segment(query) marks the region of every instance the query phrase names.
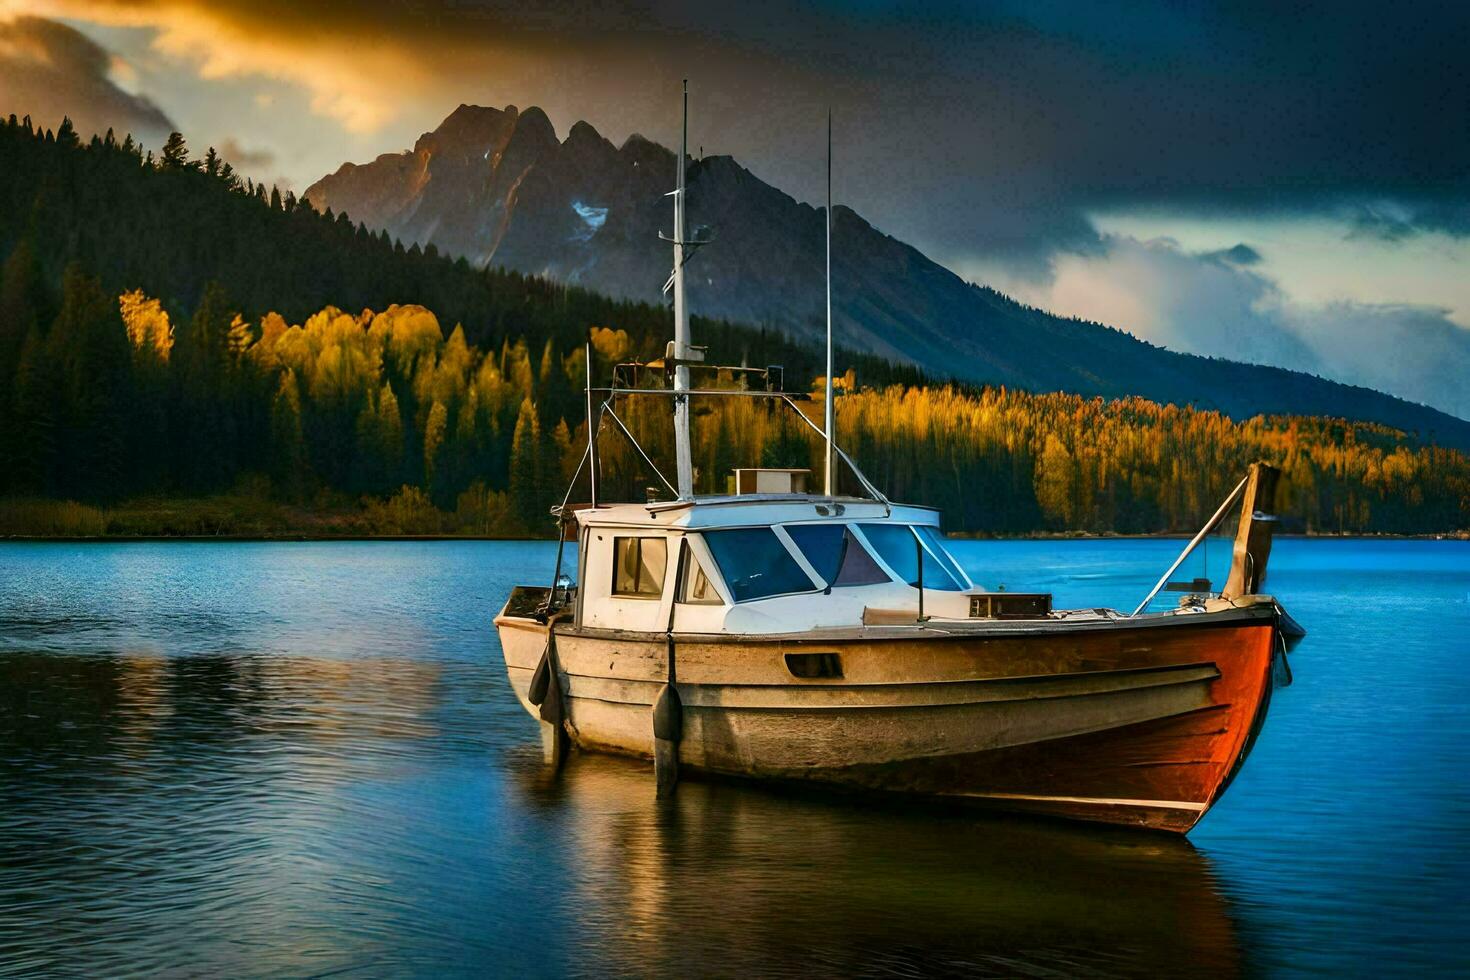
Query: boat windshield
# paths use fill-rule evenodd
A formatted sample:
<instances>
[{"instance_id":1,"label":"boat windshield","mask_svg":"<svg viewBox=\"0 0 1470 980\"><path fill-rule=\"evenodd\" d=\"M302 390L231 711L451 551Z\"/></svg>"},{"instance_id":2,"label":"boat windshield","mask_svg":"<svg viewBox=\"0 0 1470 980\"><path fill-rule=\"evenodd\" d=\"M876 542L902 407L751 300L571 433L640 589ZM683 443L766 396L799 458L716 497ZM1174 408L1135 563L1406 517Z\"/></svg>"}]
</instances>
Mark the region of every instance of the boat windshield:
<instances>
[{"instance_id":1,"label":"boat windshield","mask_svg":"<svg viewBox=\"0 0 1470 980\"><path fill-rule=\"evenodd\" d=\"M945 546L944 537L937 529L931 526L916 526L915 530L923 538L929 549L957 582L965 583L968 578Z\"/></svg>"},{"instance_id":2,"label":"boat windshield","mask_svg":"<svg viewBox=\"0 0 1470 980\"><path fill-rule=\"evenodd\" d=\"M927 547L920 549L915 529L910 526L898 524L864 523L859 526L880 557L909 585L918 586L919 555L922 549L924 588L944 591L963 591L960 581Z\"/></svg>"},{"instance_id":3,"label":"boat windshield","mask_svg":"<svg viewBox=\"0 0 1470 980\"><path fill-rule=\"evenodd\" d=\"M704 531L703 536L736 602L815 590L812 581L771 527Z\"/></svg>"},{"instance_id":4,"label":"boat windshield","mask_svg":"<svg viewBox=\"0 0 1470 980\"><path fill-rule=\"evenodd\" d=\"M841 523L783 525L804 556L827 584L832 587L845 587L885 583L891 580L848 527Z\"/></svg>"}]
</instances>

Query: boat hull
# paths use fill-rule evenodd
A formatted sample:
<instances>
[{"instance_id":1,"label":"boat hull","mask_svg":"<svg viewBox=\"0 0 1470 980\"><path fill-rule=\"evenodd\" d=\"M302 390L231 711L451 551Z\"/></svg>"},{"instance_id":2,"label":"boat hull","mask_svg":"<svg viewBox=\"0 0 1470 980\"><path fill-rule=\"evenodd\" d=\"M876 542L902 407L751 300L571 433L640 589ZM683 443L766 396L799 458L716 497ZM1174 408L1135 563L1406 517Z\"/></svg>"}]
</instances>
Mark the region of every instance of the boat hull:
<instances>
[{"instance_id":1,"label":"boat hull","mask_svg":"<svg viewBox=\"0 0 1470 980\"><path fill-rule=\"evenodd\" d=\"M1221 613L983 629L866 629L787 637L675 636L672 646L683 713L678 753L680 769L959 799L990 807L1178 832L1187 832L1218 798L1246 756L1269 703L1278 637L1273 605ZM555 655L568 735L582 749L653 757L652 707L669 676L669 637L557 625ZM497 620L510 681L529 712L531 678L547 646L547 626L504 614Z\"/></svg>"}]
</instances>

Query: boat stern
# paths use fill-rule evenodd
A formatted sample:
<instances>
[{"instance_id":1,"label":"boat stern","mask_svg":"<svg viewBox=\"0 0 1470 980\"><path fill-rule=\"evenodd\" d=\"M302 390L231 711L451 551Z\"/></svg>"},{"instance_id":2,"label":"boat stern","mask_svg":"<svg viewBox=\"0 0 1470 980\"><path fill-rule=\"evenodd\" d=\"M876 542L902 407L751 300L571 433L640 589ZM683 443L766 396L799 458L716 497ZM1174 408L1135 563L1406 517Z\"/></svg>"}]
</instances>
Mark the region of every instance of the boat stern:
<instances>
[{"instance_id":1,"label":"boat stern","mask_svg":"<svg viewBox=\"0 0 1470 980\"><path fill-rule=\"evenodd\" d=\"M513 589L504 606L493 619L509 680L516 696L528 713L539 718L539 708L530 699L529 692L532 678L545 650L549 628L545 611L552 590L545 588L518 586Z\"/></svg>"}]
</instances>

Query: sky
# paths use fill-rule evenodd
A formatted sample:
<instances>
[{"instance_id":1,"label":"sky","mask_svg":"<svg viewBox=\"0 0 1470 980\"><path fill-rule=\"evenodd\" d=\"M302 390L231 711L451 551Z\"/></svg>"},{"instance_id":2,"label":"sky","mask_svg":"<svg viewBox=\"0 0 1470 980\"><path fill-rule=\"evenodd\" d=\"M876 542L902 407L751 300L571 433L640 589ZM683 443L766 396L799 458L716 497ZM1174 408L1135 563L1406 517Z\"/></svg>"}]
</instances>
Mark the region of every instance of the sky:
<instances>
[{"instance_id":1,"label":"sky","mask_svg":"<svg viewBox=\"0 0 1470 980\"><path fill-rule=\"evenodd\" d=\"M52 125L68 112L82 129L132 130L154 148L176 127L197 151L213 144L245 174L300 191L341 164L404 149L461 103L544 107L562 136L581 118L617 143L636 131L671 146L677 141L679 79L691 79L691 145L734 157L762 178L812 203L822 197L825 110L834 110L835 198L967 279L992 285L1033 306L1110 324L1172 349L1283 365L1381 389L1470 418L1470 88L1470 4L1319 4L1149 2L1115 5L1038 0L971 3L693 2L512 3L443 0L289 3L282 0L0 0L0 112L27 112Z\"/></svg>"}]
</instances>

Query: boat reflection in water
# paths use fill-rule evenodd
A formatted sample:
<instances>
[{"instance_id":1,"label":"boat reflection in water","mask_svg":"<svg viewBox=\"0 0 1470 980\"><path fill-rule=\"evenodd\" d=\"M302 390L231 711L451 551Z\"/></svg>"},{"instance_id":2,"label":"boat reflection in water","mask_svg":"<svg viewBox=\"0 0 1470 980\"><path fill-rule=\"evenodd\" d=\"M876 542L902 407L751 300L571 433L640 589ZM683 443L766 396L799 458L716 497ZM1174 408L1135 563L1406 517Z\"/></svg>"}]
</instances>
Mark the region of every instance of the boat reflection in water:
<instances>
[{"instance_id":1,"label":"boat reflection in water","mask_svg":"<svg viewBox=\"0 0 1470 980\"><path fill-rule=\"evenodd\" d=\"M591 973L675 975L700 963L725 975L897 974L928 975L956 972L1013 975L1238 975L1246 971L1231 911L1206 858L1181 837L983 814L930 804L854 801L725 782L687 782L671 797L658 798L648 763L579 753L557 774L527 764L519 773L520 792L565 834L568 916L576 925L557 940L570 961Z\"/></svg>"}]
</instances>

